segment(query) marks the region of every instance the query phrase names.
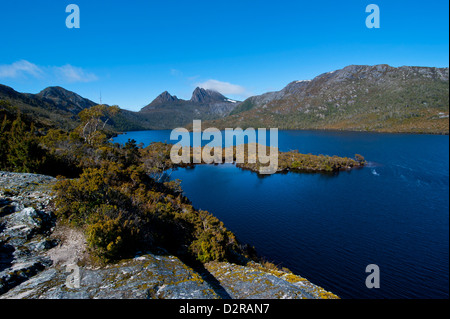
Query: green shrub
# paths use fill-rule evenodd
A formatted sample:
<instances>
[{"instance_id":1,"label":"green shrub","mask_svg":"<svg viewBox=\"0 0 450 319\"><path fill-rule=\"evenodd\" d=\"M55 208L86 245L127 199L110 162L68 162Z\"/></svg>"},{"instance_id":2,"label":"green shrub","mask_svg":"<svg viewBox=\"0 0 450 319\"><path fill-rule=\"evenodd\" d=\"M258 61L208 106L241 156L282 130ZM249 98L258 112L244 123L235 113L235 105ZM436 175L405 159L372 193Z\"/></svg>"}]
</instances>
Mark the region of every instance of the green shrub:
<instances>
[{"instance_id":1,"label":"green shrub","mask_svg":"<svg viewBox=\"0 0 450 319\"><path fill-rule=\"evenodd\" d=\"M104 216L100 218L95 222L87 226L87 240L89 247L95 251L97 255L107 261L113 260L125 255L125 245L129 236L127 232L126 225L123 224L119 214L115 219L111 219L110 217Z\"/></svg>"},{"instance_id":2,"label":"green shrub","mask_svg":"<svg viewBox=\"0 0 450 319\"><path fill-rule=\"evenodd\" d=\"M237 240L232 233L228 231L220 221L206 211L196 211L185 197L181 195L180 189L169 183L168 187L163 183L158 183L147 175L145 169L139 166L124 167L124 165L105 161L99 168L86 168L77 180L59 179L55 187L55 203L57 216L62 220L86 229L88 242L94 253L102 259L109 261L131 255L137 250L163 248L175 254L205 262L213 260L228 260L241 253Z\"/></svg>"},{"instance_id":3,"label":"green shrub","mask_svg":"<svg viewBox=\"0 0 450 319\"><path fill-rule=\"evenodd\" d=\"M46 160L45 153L39 144L39 139L36 134L33 122L29 125L23 121L20 112L18 112L17 117L14 121L10 122L5 115L0 127L0 169L17 172L34 173L39 172Z\"/></svg>"}]
</instances>

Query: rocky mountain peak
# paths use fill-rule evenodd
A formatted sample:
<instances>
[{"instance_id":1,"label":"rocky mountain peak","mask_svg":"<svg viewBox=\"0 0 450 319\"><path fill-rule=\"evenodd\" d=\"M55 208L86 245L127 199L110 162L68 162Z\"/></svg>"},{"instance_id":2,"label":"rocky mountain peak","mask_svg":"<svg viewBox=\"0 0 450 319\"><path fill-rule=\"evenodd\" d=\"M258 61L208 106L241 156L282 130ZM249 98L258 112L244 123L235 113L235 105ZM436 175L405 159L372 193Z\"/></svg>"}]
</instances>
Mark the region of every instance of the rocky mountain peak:
<instances>
[{"instance_id":1,"label":"rocky mountain peak","mask_svg":"<svg viewBox=\"0 0 450 319\"><path fill-rule=\"evenodd\" d=\"M193 92L190 100L179 99L175 96L171 95L166 91L161 94L154 100L140 110L140 113L145 113L145 116L149 116L158 128L165 129L172 129L178 127L184 126L192 122L193 119L215 119L223 117L227 115L242 102L229 99L220 93L216 91L198 87Z\"/></svg>"},{"instance_id":2,"label":"rocky mountain peak","mask_svg":"<svg viewBox=\"0 0 450 319\"><path fill-rule=\"evenodd\" d=\"M173 96L167 91L165 91L159 95L154 101L161 102L167 102L176 101L179 99L175 96Z\"/></svg>"},{"instance_id":3,"label":"rocky mountain peak","mask_svg":"<svg viewBox=\"0 0 450 319\"><path fill-rule=\"evenodd\" d=\"M216 91L211 90L198 87L194 90L194 91L190 100L191 102L198 103L222 102L227 100L227 98L218 92Z\"/></svg>"},{"instance_id":4,"label":"rocky mountain peak","mask_svg":"<svg viewBox=\"0 0 450 319\"><path fill-rule=\"evenodd\" d=\"M149 104L142 109L144 111L153 110L151 109L160 108L169 105L175 102L179 102L180 100L176 97L178 96L172 96L168 91L164 91Z\"/></svg>"}]
</instances>

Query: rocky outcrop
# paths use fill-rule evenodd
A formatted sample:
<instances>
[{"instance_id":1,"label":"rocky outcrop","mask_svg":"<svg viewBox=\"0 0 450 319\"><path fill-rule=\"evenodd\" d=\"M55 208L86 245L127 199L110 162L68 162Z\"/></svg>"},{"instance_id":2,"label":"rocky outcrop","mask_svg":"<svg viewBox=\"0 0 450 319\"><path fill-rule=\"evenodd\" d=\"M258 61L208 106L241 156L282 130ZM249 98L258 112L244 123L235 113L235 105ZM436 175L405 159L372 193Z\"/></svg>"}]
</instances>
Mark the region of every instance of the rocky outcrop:
<instances>
[{"instance_id":1,"label":"rocky outcrop","mask_svg":"<svg viewBox=\"0 0 450 319\"><path fill-rule=\"evenodd\" d=\"M0 298L25 298L64 299L132 299L154 298L165 299L217 299L221 297L199 275L174 256L161 256L146 254L135 258L101 268L80 267L75 274L69 267L50 267L2 296ZM79 286L69 284L68 279L79 275Z\"/></svg>"},{"instance_id":2,"label":"rocky outcrop","mask_svg":"<svg viewBox=\"0 0 450 319\"><path fill-rule=\"evenodd\" d=\"M44 252L58 243L49 237L55 225L55 217L49 207L51 197L49 193L49 186L55 179L41 175L8 173L0 172L0 294L5 292L25 281L52 264L51 259L46 256Z\"/></svg>"},{"instance_id":3,"label":"rocky outcrop","mask_svg":"<svg viewBox=\"0 0 450 319\"><path fill-rule=\"evenodd\" d=\"M51 205L51 185L55 182L54 178L41 175L0 172L0 299L36 298L51 299L140 299L145 298L160 299L241 299L262 298L266 299L283 298L295 299L306 298L338 298L334 294L330 293L302 278L291 273L275 269L270 269L254 262L244 266L223 262L213 262L203 265L189 266L177 257L163 252L159 254L144 252L139 253L133 258L105 266L100 266L90 263L88 250L82 231L57 224Z\"/></svg>"},{"instance_id":4,"label":"rocky outcrop","mask_svg":"<svg viewBox=\"0 0 450 319\"><path fill-rule=\"evenodd\" d=\"M212 262L205 265L209 272L218 280L229 296L233 299L335 299L339 297L311 283L306 279L288 272L264 267L257 263L251 262L244 266L221 262Z\"/></svg>"}]
</instances>

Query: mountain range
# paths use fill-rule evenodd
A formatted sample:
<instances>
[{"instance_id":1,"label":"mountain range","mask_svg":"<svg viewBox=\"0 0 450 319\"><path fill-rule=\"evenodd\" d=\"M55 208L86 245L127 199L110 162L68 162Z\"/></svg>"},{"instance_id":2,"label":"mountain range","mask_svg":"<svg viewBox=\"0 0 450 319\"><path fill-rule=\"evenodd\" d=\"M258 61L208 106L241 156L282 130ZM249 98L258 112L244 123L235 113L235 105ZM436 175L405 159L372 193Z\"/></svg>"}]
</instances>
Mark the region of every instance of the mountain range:
<instances>
[{"instance_id":1,"label":"mountain range","mask_svg":"<svg viewBox=\"0 0 450 319\"><path fill-rule=\"evenodd\" d=\"M171 129L188 125L193 119L211 120L223 117L231 112L240 102L229 99L215 91L199 88L195 88L191 100L183 100L164 92L149 104L137 112L121 109L119 113L109 122L111 127L119 131L147 130L152 129ZM10 87L0 84L0 101L7 101L12 105L18 108L24 115L34 119L39 126L67 129L74 129L78 124L77 114L83 110L98 104L73 92L67 90L61 87L49 87L36 94L20 93ZM2 111L6 111L4 105Z\"/></svg>"},{"instance_id":2,"label":"mountain range","mask_svg":"<svg viewBox=\"0 0 450 319\"><path fill-rule=\"evenodd\" d=\"M180 99L166 91L162 93L138 112L134 112L122 109L110 122L112 128L122 131L157 129L172 129L178 127L189 127L194 119L204 120L204 126L221 128L232 127L276 127L280 129L322 129L398 132L433 133L449 134L449 68L403 66L396 68L384 64L371 66L363 65L351 65L342 69L322 74L311 80L293 81L281 90L250 97L242 102L230 99L215 91L197 87L189 100ZM49 87L36 94L20 93L9 87L0 84L0 101L5 100L44 126L71 129L78 125L77 114L82 110L98 104L75 93L60 87ZM0 102L0 110L5 108Z\"/></svg>"},{"instance_id":3,"label":"mountain range","mask_svg":"<svg viewBox=\"0 0 450 319\"><path fill-rule=\"evenodd\" d=\"M10 87L0 84L0 101L7 101L13 106L19 109L24 116L31 118L38 126L63 128L68 129L73 129L77 124L77 114L82 110L97 104L74 93L59 87L50 87L43 90L37 94L19 93ZM1 104L2 112L12 112L6 106L6 104Z\"/></svg>"},{"instance_id":4,"label":"mountain range","mask_svg":"<svg viewBox=\"0 0 450 319\"><path fill-rule=\"evenodd\" d=\"M322 74L311 80L293 81L280 91L266 93L248 98L238 106L225 118L203 124L219 128L234 127L276 127L280 129L321 129L366 131L433 133L449 133L449 68L419 67L404 66L396 68L385 64L372 66L362 65L351 65L339 70Z\"/></svg>"}]
</instances>

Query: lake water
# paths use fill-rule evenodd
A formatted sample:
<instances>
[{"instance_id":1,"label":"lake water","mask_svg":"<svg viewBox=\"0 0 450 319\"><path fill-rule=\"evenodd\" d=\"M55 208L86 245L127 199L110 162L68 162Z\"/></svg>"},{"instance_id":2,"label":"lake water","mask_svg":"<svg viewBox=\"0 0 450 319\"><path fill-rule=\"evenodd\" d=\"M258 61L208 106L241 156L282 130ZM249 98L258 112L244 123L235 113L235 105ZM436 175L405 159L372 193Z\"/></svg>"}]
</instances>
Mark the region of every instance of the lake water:
<instances>
[{"instance_id":1,"label":"lake water","mask_svg":"<svg viewBox=\"0 0 450 319\"><path fill-rule=\"evenodd\" d=\"M181 179L184 192L197 209L207 210L219 218L242 242L251 244L268 260L286 267L316 284L344 298L449 298L449 136L316 131L279 131L279 146L281 151L297 149L302 153L323 154L353 157L355 153L362 154L369 162L367 167L333 175L294 173L278 174L262 177L255 173L237 168L232 164L196 166L192 169L180 169L172 173L172 179ZM115 138L115 142L124 143L130 138L147 145L153 141L170 142L170 131L128 132ZM368 289L364 283L368 275L365 271L368 264L377 264L380 270L380 288Z\"/></svg>"}]
</instances>

